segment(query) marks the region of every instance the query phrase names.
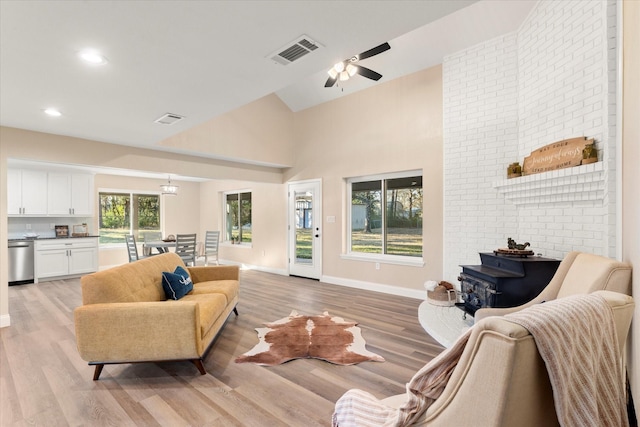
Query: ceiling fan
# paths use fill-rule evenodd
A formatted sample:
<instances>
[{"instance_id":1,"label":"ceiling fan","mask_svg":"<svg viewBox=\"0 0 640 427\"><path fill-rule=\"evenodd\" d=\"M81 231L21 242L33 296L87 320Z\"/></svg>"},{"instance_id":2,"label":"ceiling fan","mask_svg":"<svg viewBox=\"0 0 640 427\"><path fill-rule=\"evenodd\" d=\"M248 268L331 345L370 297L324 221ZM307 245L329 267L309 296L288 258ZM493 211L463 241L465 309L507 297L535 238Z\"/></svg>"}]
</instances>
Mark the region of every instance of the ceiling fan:
<instances>
[{"instance_id":1,"label":"ceiling fan","mask_svg":"<svg viewBox=\"0 0 640 427\"><path fill-rule=\"evenodd\" d=\"M377 55L390 49L390 44L386 42L382 44L336 64L328 71L329 77L325 84L325 87L331 87L335 85L338 80L344 81L357 74L376 81L380 79L382 75L370 69L356 63L361 60Z\"/></svg>"}]
</instances>

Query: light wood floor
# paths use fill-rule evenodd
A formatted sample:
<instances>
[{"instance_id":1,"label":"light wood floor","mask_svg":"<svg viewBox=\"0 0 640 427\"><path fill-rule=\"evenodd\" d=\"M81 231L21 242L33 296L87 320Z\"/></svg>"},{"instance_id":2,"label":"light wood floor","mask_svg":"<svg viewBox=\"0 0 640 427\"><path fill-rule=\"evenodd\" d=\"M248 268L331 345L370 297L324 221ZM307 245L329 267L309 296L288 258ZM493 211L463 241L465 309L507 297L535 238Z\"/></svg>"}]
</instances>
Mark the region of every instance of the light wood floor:
<instances>
[{"instance_id":1,"label":"light wood floor","mask_svg":"<svg viewBox=\"0 0 640 427\"><path fill-rule=\"evenodd\" d=\"M404 392L404 385L418 369L443 350L419 325L417 315L419 300L341 287L310 280L252 271L242 271L238 318L233 313L205 359L208 375L201 376L193 364L184 362L106 365L99 381L92 381L93 369L78 357L74 338L73 309L81 303L79 279L9 287L11 326L0 329L0 426L305 426L329 426L335 401L349 388L362 388L381 398ZM295 360L276 367L263 367L251 364L235 364L234 358L250 349L257 343L256 326L287 316L293 308L304 315L325 312L359 322L368 349L385 357L385 362L366 362L352 366L339 366L313 359Z\"/></svg>"}]
</instances>

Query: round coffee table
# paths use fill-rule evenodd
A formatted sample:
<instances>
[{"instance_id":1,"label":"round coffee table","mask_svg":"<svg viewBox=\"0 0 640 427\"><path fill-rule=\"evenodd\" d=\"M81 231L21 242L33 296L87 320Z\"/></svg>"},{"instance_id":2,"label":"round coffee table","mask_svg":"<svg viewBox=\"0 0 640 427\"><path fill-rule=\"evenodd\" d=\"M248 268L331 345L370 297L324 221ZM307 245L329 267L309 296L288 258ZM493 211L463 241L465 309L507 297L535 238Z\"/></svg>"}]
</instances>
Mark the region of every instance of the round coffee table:
<instances>
[{"instance_id":1,"label":"round coffee table","mask_svg":"<svg viewBox=\"0 0 640 427\"><path fill-rule=\"evenodd\" d=\"M442 306L434 305L424 300L420 305L418 311L419 322L426 332L439 343L448 349L462 334L474 324L474 318L468 314L464 319L464 311L457 307L453 306Z\"/></svg>"}]
</instances>

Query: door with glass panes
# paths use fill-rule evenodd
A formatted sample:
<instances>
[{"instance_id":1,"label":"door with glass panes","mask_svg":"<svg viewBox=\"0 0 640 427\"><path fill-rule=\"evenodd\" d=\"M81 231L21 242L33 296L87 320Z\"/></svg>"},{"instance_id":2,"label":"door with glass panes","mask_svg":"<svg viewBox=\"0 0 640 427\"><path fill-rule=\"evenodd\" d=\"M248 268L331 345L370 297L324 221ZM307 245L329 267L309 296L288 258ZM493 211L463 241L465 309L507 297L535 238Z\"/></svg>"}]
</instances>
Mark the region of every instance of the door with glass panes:
<instances>
[{"instance_id":1,"label":"door with glass panes","mask_svg":"<svg viewBox=\"0 0 640 427\"><path fill-rule=\"evenodd\" d=\"M289 183L289 220L288 224L289 230L289 274L292 275L316 279L320 279L322 272L322 241L321 184L320 180Z\"/></svg>"}]
</instances>

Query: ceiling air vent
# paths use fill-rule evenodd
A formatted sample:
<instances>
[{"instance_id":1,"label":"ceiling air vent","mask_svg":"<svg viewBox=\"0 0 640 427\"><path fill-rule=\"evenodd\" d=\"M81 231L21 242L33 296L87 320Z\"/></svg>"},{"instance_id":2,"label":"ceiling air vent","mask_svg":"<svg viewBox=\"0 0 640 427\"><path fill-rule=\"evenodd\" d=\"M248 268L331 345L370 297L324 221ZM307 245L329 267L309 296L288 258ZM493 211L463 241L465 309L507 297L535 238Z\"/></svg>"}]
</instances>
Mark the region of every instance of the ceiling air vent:
<instances>
[{"instance_id":1,"label":"ceiling air vent","mask_svg":"<svg viewBox=\"0 0 640 427\"><path fill-rule=\"evenodd\" d=\"M322 45L313 40L306 35L303 35L267 56L272 60L282 65L287 65L297 60L322 46Z\"/></svg>"},{"instance_id":2,"label":"ceiling air vent","mask_svg":"<svg viewBox=\"0 0 640 427\"><path fill-rule=\"evenodd\" d=\"M154 122L157 123L165 125L172 125L179 121L180 121L185 118L184 117L176 114L171 113L167 113L155 120Z\"/></svg>"}]
</instances>

